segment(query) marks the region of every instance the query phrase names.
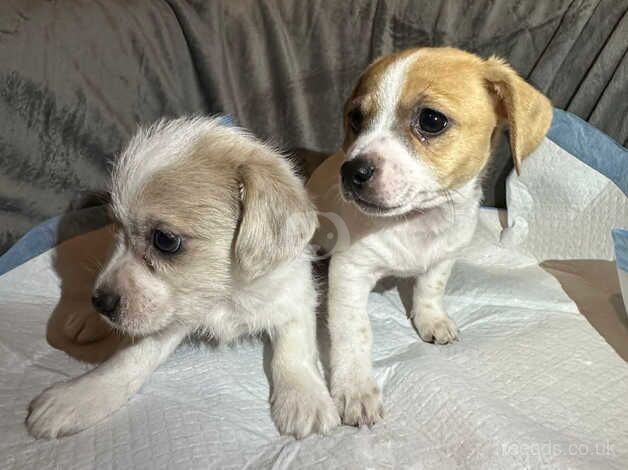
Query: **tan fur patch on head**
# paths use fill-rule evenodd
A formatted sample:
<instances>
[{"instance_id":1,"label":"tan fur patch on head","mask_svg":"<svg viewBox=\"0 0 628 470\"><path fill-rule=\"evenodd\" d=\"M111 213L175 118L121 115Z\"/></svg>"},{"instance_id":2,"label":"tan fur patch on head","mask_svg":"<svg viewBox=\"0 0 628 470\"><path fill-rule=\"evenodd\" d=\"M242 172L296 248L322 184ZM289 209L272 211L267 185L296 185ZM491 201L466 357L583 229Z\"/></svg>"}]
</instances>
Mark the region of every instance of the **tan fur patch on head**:
<instances>
[{"instance_id":1,"label":"tan fur patch on head","mask_svg":"<svg viewBox=\"0 0 628 470\"><path fill-rule=\"evenodd\" d=\"M207 271L211 271L214 285L229 289L232 267L231 252L240 210L237 170L241 155L233 151L233 146L226 142L214 141L201 141L191 149L190 154L155 174L147 183L140 196L139 205L141 212L134 217L142 226L142 236L147 237L151 230L157 229L180 235L183 241L182 251L170 260L151 252L152 248L148 239L148 257L158 266L163 266L162 275L169 277L169 282L182 288L188 285L200 285L189 278L207 278Z\"/></svg>"},{"instance_id":2,"label":"tan fur patch on head","mask_svg":"<svg viewBox=\"0 0 628 470\"><path fill-rule=\"evenodd\" d=\"M456 49L442 48L444 49L423 49L418 52L416 63L409 69L398 106L399 122L405 125L407 139L414 145L415 152L434 172L443 186L449 188L457 188L479 174L486 164L490 155L492 131L497 124L494 103L486 87L483 75L483 62L479 57ZM447 116L448 122L446 131L438 136L425 135L421 140L411 129L411 122L415 114L424 108L433 109Z\"/></svg>"},{"instance_id":3,"label":"tan fur patch on head","mask_svg":"<svg viewBox=\"0 0 628 470\"><path fill-rule=\"evenodd\" d=\"M159 218L170 221L198 237L210 237L217 222L222 222L226 215L230 219L237 217L239 196L237 172L240 156L229 152L229 147L222 149L220 144L214 141L205 148L201 141L190 155L181 159L174 165L167 167L156 174L148 181L141 194L141 205L143 212L158 214Z\"/></svg>"}]
</instances>

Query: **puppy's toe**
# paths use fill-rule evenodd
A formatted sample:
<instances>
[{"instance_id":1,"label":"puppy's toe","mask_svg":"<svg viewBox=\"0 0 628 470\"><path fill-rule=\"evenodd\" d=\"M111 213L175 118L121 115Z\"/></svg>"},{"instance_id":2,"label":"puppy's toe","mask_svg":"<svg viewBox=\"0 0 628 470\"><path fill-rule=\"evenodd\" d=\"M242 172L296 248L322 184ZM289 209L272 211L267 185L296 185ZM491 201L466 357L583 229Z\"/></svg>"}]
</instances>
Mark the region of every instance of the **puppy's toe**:
<instances>
[{"instance_id":1,"label":"puppy's toe","mask_svg":"<svg viewBox=\"0 0 628 470\"><path fill-rule=\"evenodd\" d=\"M277 387L271 399L271 413L280 433L294 436L299 440L311 434L327 434L340 424L340 418L332 400L326 388L321 384L314 383L309 387Z\"/></svg>"},{"instance_id":2,"label":"puppy's toe","mask_svg":"<svg viewBox=\"0 0 628 470\"><path fill-rule=\"evenodd\" d=\"M421 318L421 316L415 317L415 326L421 338L427 342L439 344L446 344L458 340L458 329L454 322L446 315L435 317Z\"/></svg>"},{"instance_id":3,"label":"puppy's toe","mask_svg":"<svg viewBox=\"0 0 628 470\"><path fill-rule=\"evenodd\" d=\"M366 426L371 427L383 418L383 407L380 390L374 381L370 381L363 386L355 387L348 387L342 390L338 390L333 393L333 396L341 416L344 424L355 426Z\"/></svg>"},{"instance_id":4,"label":"puppy's toe","mask_svg":"<svg viewBox=\"0 0 628 470\"><path fill-rule=\"evenodd\" d=\"M330 396L326 392L326 398L323 403L320 403L318 409L314 427L312 432L325 435L329 434L332 430L341 424L341 420L337 410Z\"/></svg>"}]
</instances>

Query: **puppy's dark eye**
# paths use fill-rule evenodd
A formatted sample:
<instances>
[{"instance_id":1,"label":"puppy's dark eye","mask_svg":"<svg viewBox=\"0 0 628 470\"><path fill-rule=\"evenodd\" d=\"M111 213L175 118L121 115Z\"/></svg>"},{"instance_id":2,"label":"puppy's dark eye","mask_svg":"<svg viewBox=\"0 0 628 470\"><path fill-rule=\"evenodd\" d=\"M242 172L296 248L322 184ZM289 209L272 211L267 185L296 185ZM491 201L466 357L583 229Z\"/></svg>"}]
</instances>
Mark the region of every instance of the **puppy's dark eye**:
<instances>
[{"instance_id":1,"label":"puppy's dark eye","mask_svg":"<svg viewBox=\"0 0 628 470\"><path fill-rule=\"evenodd\" d=\"M181 238L178 236L169 232L158 230L153 230L153 244L157 250L163 253L173 254L179 251L181 247Z\"/></svg>"},{"instance_id":2,"label":"puppy's dark eye","mask_svg":"<svg viewBox=\"0 0 628 470\"><path fill-rule=\"evenodd\" d=\"M447 128L448 120L445 115L435 110L428 108L423 108L418 114L413 123L414 130L420 133L433 136L441 134Z\"/></svg>"},{"instance_id":3,"label":"puppy's dark eye","mask_svg":"<svg viewBox=\"0 0 628 470\"><path fill-rule=\"evenodd\" d=\"M364 117L362 113L359 108L355 108L348 112L347 118L349 126L354 134L358 134L362 129Z\"/></svg>"}]
</instances>

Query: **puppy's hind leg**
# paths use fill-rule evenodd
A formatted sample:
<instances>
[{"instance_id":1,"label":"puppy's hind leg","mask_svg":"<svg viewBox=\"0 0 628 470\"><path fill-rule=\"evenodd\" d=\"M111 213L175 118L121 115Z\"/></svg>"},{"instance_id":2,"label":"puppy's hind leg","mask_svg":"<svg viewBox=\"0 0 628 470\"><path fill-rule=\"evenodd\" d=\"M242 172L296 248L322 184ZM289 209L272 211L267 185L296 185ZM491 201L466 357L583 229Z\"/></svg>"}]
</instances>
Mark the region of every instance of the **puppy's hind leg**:
<instances>
[{"instance_id":1,"label":"puppy's hind leg","mask_svg":"<svg viewBox=\"0 0 628 470\"><path fill-rule=\"evenodd\" d=\"M413 297L413 307L411 315L412 321L420 336L424 341L439 344L446 344L458 340L458 330L455 324L448 316L443 306L443 298L446 284L451 272L454 262L453 260L445 260L433 266L425 273L417 277Z\"/></svg>"},{"instance_id":2,"label":"puppy's hind leg","mask_svg":"<svg viewBox=\"0 0 628 470\"><path fill-rule=\"evenodd\" d=\"M327 434L341 422L318 366L318 357L316 343L316 322L314 308L308 308L306 312L301 312L288 322L276 328L271 337L273 348L271 364L271 373L273 390L271 398L271 411L273 419L281 434L290 434L299 439L313 433Z\"/></svg>"},{"instance_id":3,"label":"puppy's hind leg","mask_svg":"<svg viewBox=\"0 0 628 470\"><path fill-rule=\"evenodd\" d=\"M174 350L186 335L187 331L177 326L138 340L132 345L118 352L105 362L83 375L69 381L58 383L47 389L31 402L26 424L31 435L40 438L55 438L79 432L97 423L122 407L140 388L153 372Z\"/></svg>"}]
</instances>

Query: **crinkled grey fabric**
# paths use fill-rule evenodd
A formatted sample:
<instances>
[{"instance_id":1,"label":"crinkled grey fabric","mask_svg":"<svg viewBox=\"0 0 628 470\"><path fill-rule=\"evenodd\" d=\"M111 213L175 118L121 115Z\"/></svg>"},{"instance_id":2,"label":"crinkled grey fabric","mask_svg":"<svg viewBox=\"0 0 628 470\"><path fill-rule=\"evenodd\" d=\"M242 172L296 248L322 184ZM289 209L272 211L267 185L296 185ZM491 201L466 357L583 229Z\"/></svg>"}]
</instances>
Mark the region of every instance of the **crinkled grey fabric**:
<instances>
[{"instance_id":1,"label":"crinkled grey fabric","mask_svg":"<svg viewBox=\"0 0 628 470\"><path fill-rule=\"evenodd\" d=\"M148 123L160 117L202 112L230 114L242 125L284 147L301 147L331 153L341 142L341 107L359 73L377 56L412 46L453 45L487 56L494 53L507 58L518 71L551 97L556 106L573 111L625 145L628 141L628 0L474 1L376 0L271 0L249 1L219 0L184 0L63 2L4 0L0 5L0 252L6 250L18 237L35 224L65 209L80 192L107 188L108 164L140 123ZM506 150L500 150L484 186L487 205L504 205L504 177L511 167Z\"/></svg>"}]
</instances>

